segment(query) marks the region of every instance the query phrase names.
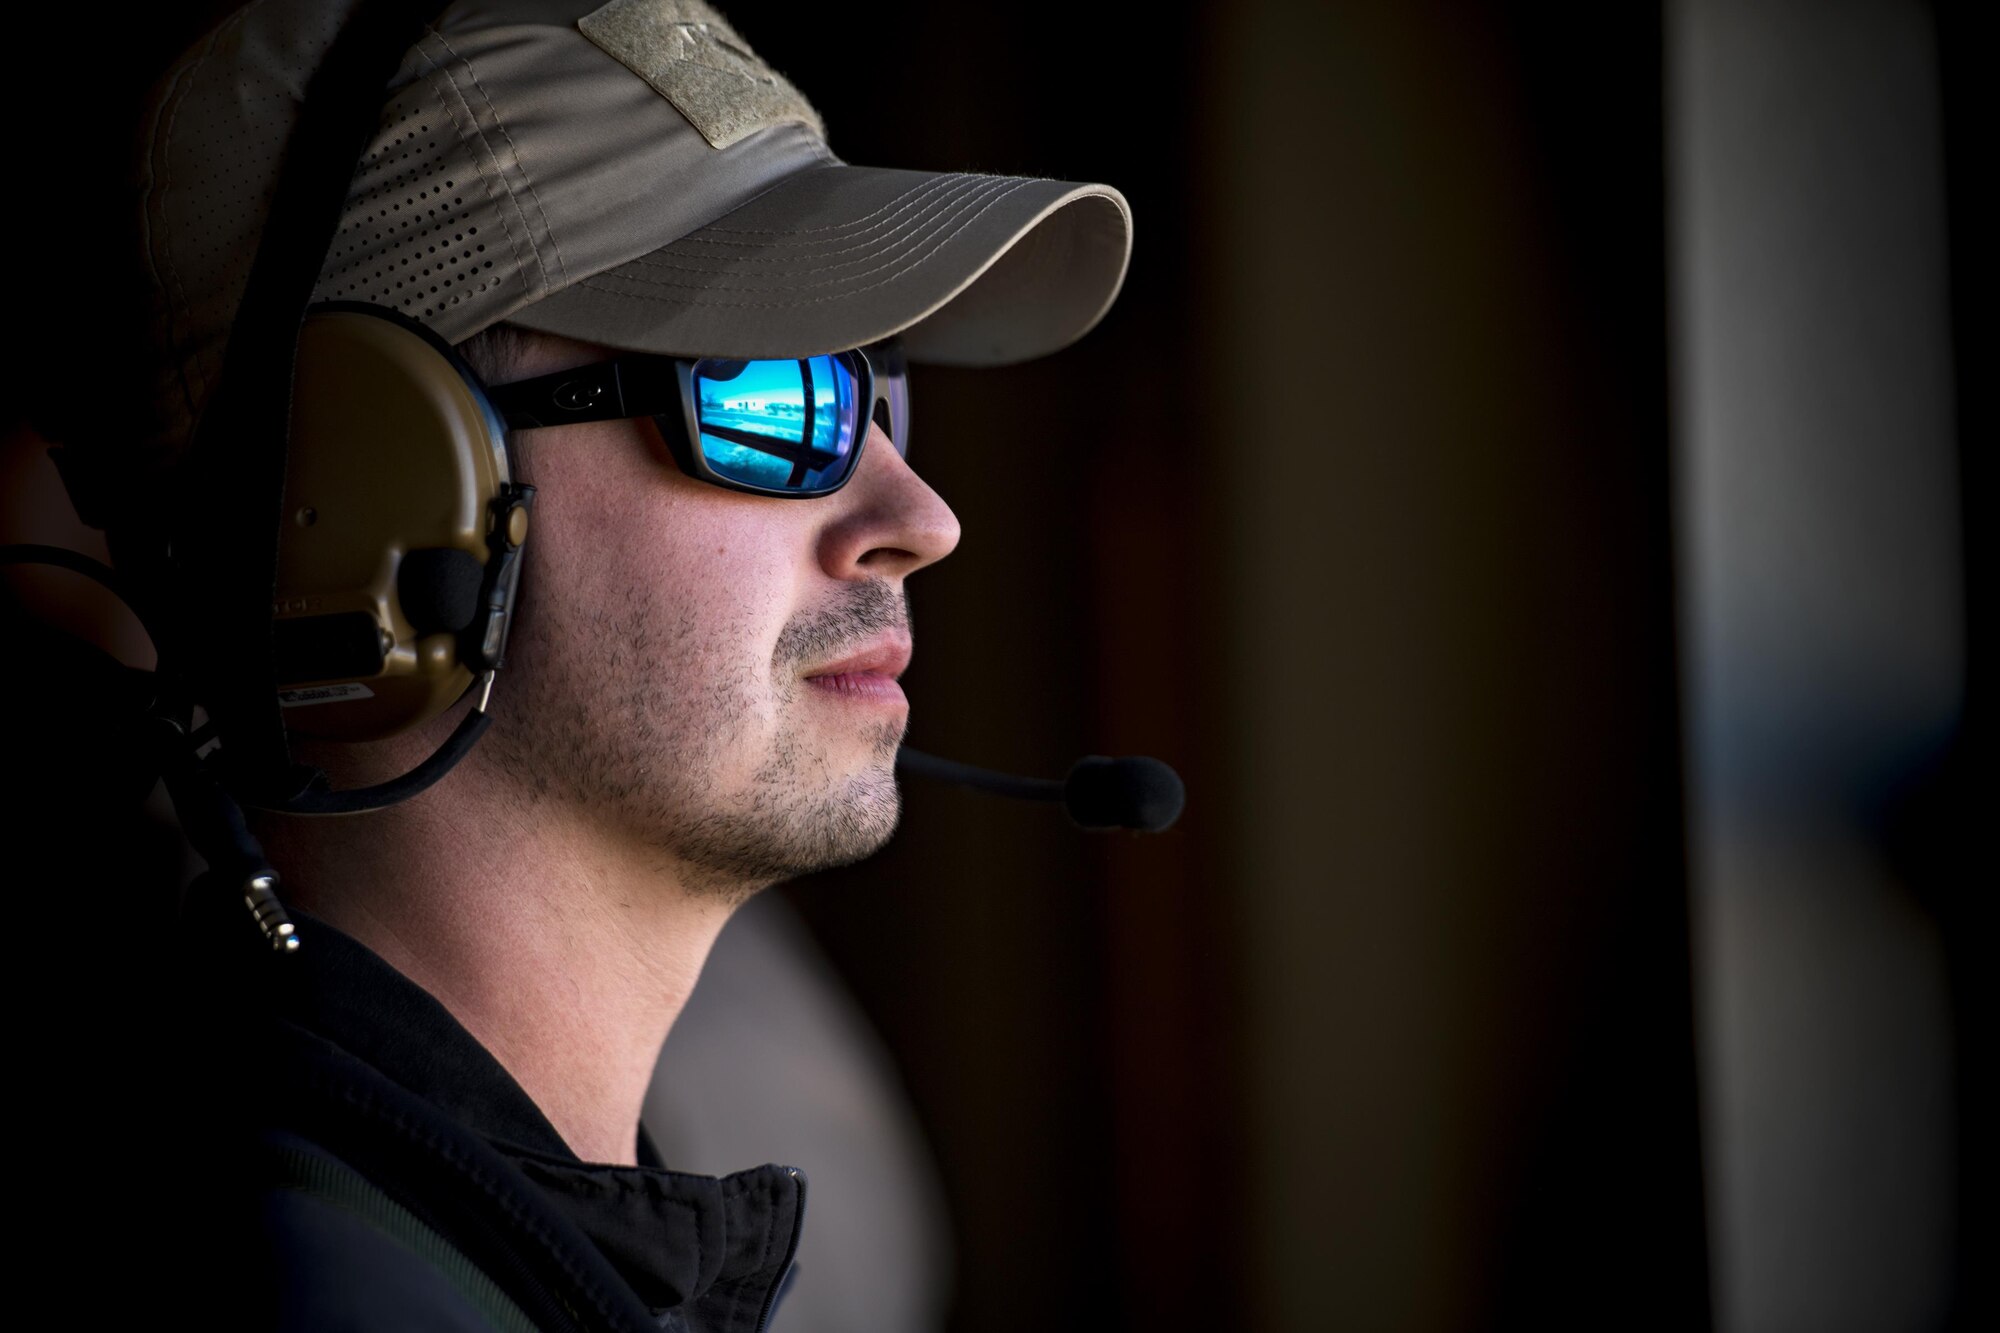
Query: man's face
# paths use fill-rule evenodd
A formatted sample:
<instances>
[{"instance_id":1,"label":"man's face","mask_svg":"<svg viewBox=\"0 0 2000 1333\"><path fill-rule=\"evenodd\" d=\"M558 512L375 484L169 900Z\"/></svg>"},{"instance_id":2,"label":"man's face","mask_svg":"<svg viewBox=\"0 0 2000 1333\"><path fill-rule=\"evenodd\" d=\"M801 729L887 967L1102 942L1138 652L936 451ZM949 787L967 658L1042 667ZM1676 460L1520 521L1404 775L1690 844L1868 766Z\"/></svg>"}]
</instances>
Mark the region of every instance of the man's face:
<instances>
[{"instance_id":1,"label":"man's face","mask_svg":"<svg viewBox=\"0 0 2000 1333\"><path fill-rule=\"evenodd\" d=\"M952 551L960 535L956 517L874 427L849 484L830 497L790 500L736 493L689 478L676 467L650 418L549 428L518 437L537 494L523 580L524 602L493 697L494 728L473 756L529 804L561 801L598 831L653 854L692 891L737 897L776 881L866 857L887 841L900 815L893 760L907 724L908 705L892 679L911 643L904 578ZM524 378L602 359L609 349L540 335L509 378ZM831 676L826 669L880 650L891 660Z\"/></svg>"}]
</instances>

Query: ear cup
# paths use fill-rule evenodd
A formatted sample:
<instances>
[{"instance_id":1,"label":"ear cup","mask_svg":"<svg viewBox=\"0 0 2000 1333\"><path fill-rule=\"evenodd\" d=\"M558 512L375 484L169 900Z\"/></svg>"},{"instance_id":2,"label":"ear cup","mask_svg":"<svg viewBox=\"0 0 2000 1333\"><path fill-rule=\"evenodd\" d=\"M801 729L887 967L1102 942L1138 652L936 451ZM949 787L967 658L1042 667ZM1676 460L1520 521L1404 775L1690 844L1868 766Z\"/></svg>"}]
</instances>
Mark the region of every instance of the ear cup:
<instances>
[{"instance_id":1,"label":"ear cup","mask_svg":"<svg viewBox=\"0 0 2000 1333\"><path fill-rule=\"evenodd\" d=\"M497 504L512 489L504 429L473 372L431 332L385 309L343 303L315 307L304 322L298 349L278 567L275 652L287 728L295 733L350 741L385 737L423 723L453 705L486 666L465 644L492 598ZM510 526L516 539L496 544L516 548L525 516Z\"/></svg>"}]
</instances>

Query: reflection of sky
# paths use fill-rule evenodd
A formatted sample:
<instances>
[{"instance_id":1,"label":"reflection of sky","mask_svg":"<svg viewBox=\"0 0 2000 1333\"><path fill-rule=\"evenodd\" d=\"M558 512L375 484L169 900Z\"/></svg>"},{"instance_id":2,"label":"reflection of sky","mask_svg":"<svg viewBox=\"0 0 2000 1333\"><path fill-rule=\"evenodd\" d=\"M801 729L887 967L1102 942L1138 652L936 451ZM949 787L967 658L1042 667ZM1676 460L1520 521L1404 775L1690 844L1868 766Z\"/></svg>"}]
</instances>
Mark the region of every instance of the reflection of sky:
<instances>
[{"instance_id":1,"label":"reflection of sky","mask_svg":"<svg viewBox=\"0 0 2000 1333\"><path fill-rule=\"evenodd\" d=\"M794 360L755 360L732 379L709 379L696 370L701 423L766 436L797 451L802 442L804 394L799 363ZM811 446L827 466L809 469L799 484L814 485L849 452L852 431L840 432L841 419L851 413L857 386L845 368L828 356L809 359L814 401ZM762 486L783 487L793 484L793 460L703 432L701 449L711 465L728 477Z\"/></svg>"}]
</instances>

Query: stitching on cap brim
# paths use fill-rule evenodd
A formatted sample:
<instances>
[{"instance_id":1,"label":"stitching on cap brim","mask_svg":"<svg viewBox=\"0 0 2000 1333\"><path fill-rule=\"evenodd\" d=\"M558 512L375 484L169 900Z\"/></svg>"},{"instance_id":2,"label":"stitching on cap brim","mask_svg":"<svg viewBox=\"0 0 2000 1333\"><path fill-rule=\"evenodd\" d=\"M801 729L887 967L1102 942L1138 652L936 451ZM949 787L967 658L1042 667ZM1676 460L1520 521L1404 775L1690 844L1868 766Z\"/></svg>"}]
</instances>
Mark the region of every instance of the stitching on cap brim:
<instances>
[{"instance_id":1,"label":"stitching on cap brim","mask_svg":"<svg viewBox=\"0 0 2000 1333\"><path fill-rule=\"evenodd\" d=\"M1131 244L1129 207L1111 187L1047 179L892 172L916 179L887 198L850 198L897 182L859 181L856 190L820 193L828 182L792 178L817 193L799 207L809 215L837 213L845 193L859 213L789 229L744 226L744 215L772 207L783 185L694 233L597 274L548 300L522 307L507 317L529 327L615 345L681 354L805 356L931 322L1021 242L1049 227L1058 252L1072 241L1093 256L1063 276L1068 285L1059 290L1053 269L1023 284L1019 302L983 301L972 322L954 330L951 364L999 364L1043 354L1078 338L1100 319L1122 284ZM793 311L805 318L790 338L785 320L762 320L754 311ZM1037 320L1031 312L1052 301L1072 312L1066 318ZM894 293L913 278L916 286L900 301ZM969 342L992 342L990 351L967 350ZM965 239L968 228L984 228L974 243ZM873 244L844 245L866 233ZM657 321L639 312L659 310Z\"/></svg>"}]
</instances>

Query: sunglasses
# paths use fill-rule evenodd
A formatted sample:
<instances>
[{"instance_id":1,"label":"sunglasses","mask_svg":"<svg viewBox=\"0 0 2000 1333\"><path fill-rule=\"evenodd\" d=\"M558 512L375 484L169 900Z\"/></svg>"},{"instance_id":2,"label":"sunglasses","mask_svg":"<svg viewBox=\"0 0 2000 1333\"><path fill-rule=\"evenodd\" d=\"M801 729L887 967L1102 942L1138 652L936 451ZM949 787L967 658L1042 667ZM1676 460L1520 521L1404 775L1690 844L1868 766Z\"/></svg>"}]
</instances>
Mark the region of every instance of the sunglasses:
<instances>
[{"instance_id":1,"label":"sunglasses","mask_svg":"<svg viewBox=\"0 0 2000 1333\"><path fill-rule=\"evenodd\" d=\"M881 426L900 455L906 455L910 407L906 366L899 341L893 339L848 351L793 359L688 358L634 354L487 389L487 397L510 430L651 416L679 466L687 475L731 490L790 499L833 494L853 476L871 422Z\"/></svg>"}]
</instances>

